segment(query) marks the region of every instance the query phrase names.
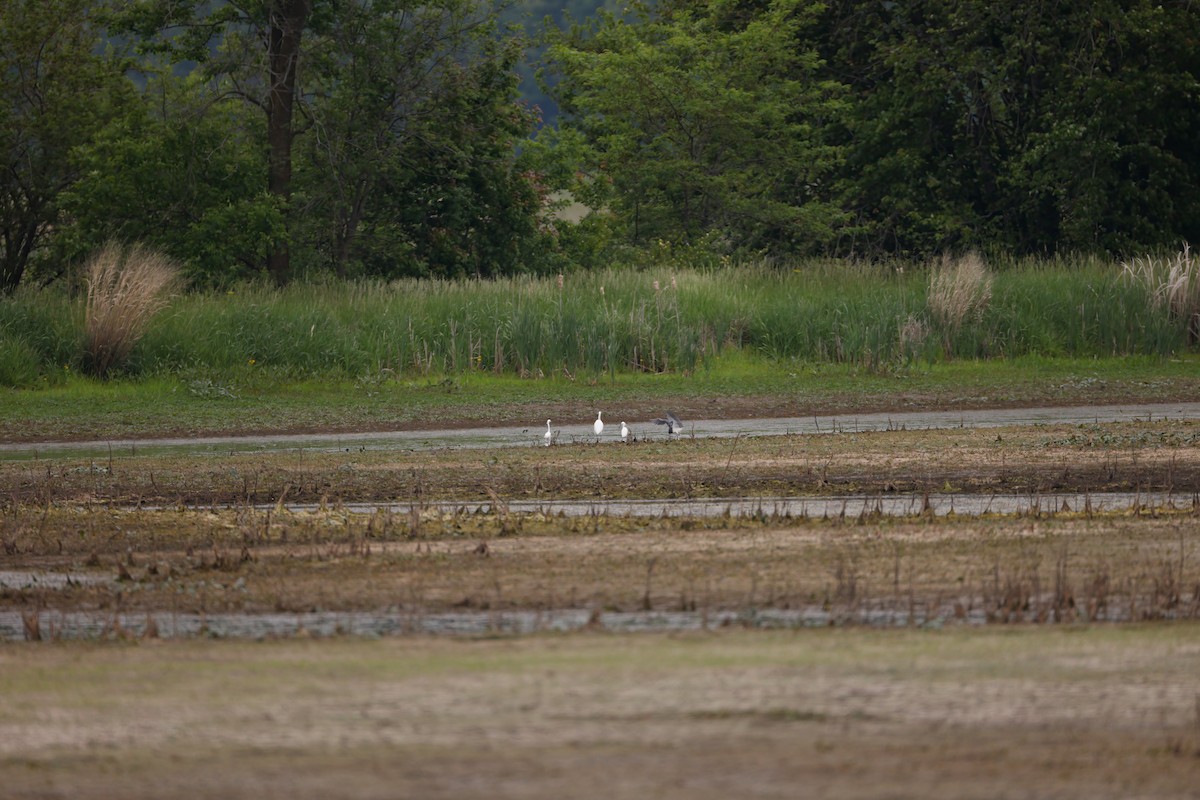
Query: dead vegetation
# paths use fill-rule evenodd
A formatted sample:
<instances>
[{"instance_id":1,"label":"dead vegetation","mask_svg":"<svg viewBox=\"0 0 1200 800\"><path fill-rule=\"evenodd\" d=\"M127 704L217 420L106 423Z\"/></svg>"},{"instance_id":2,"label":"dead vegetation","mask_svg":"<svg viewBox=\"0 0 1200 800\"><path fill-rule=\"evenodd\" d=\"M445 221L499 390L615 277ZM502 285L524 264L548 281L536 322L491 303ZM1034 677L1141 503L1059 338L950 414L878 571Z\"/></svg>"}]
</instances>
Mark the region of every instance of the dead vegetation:
<instances>
[{"instance_id":1,"label":"dead vegetation","mask_svg":"<svg viewBox=\"0 0 1200 800\"><path fill-rule=\"evenodd\" d=\"M125 248L114 242L107 245L93 256L87 266L87 291L85 313L85 365L89 372L102 378L126 362L135 344L142 338L150 321L167 304L170 295L181 285L181 274L178 266L167 257L139 244Z\"/></svg>"},{"instance_id":2,"label":"dead vegetation","mask_svg":"<svg viewBox=\"0 0 1200 800\"><path fill-rule=\"evenodd\" d=\"M1091 515L1079 512L974 520L949 517L794 519L760 516L691 520L376 510L369 514L334 508L304 512L246 509L219 511L113 511L9 509L3 520L7 571L75 576L52 586L37 582L0 588L0 606L25 614L24 639L44 638L38 615L77 611L116 618L152 614L369 612L413 616L492 612L547 612L572 609L602 613L679 612L755 625L798 624L807 617L841 624L1056 623L1200 619L1200 541L1194 536L1195 512Z\"/></svg>"},{"instance_id":3,"label":"dead vegetation","mask_svg":"<svg viewBox=\"0 0 1200 800\"><path fill-rule=\"evenodd\" d=\"M754 616L766 609L850 624L1033 623L1190 619L1200 616L1200 557L1195 521L1200 509L1200 428L1192 422L1149 422L982 430L851 432L806 436L641 442L625 447L570 446L427 452L286 452L196 456L110 453L102 460L45 459L0 464L0 538L7 572L97 577L58 585L5 581L0 607L26 615L14 637L47 638L53 613L78 610L128 620L131 614L370 612L411 614L522 612L573 609L596 613L666 611L767 624ZM910 515L896 520L871 511L794 518L763 504L751 513L704 519L550 515L513 510L516 500L573 498L673 498L849 494L914 497ZM919 500L933 492L1025 491L1036 500L1028 513L1015 517L934 517ZM1074 508L1035 502L1041 492L1095 492L1113 488L1169 493L1170 503L1102 514L1086 500ZM467 512L467 501L486 504L488 513Z\"/></svg>"},{"instance_id":4,"label":"dead vegetation","mask_svg":"<svg viewBox=\"0 0 1200 800\"><path fill-rule=\"evenodd\" d=\"M19 644L0 645L0 773L12 797L260 797L267 774L272 797L665 797L794 796L797 785L821 797L1162 797L1188 797L1200 779L1200 626L1200 559L1196 427L1188 422L1120 425L815 436L433 453L287 453L193 457L113 453L99 460L58 459L0 464L0 629ZM1173 507L1137 505L1122 513L1046 506L1015 517L849 514L796 518L769 512L691 519L518 513L513 500L528 497L803 491L930 491L991 485L1160 488L1180 499ZM316 611L349 618L358 611L397 622L385 635L324 637L306 621ZM223 613L290 622L262 643L223 639L213 620ZM696 632L624 635L610 624L617 613L697 620ZM573 635L515 636L505 616L524 615L539 632L563 609L576 611ZM435 615L484 621L474 636L424 637L421 622ZM458 495L488 502L489 513L441 510L434 501ZM68 629L73 613L96 623L80 643ZM195 633L178 636L177 619L190 615L202 621ZM348 498L378 500L375 510L353 511Z\"/></svg>"}]
</instances>

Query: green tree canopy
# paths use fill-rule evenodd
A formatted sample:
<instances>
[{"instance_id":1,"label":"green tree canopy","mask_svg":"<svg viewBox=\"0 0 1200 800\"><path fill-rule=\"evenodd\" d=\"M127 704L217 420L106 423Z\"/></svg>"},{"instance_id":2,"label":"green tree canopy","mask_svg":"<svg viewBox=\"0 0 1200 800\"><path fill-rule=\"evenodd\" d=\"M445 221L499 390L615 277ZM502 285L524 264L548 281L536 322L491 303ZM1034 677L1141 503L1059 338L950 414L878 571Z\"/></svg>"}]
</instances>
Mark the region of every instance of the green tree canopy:
<instances>
[{"instance_id":1,"label":"green tree canopy","mask_svg":"<svg viewBox=\"0 0 1200 800\"><path fill-rule=\"evenodd\" d=\"M75 151L80 176L60 197L63 221L55 237L58 253L67 261L80 261L109 241L140 242L165 252L186 266L194 284L213 285L259 273L271 243L285 237L283 210L277 197L268 192L266 159L262 146L264 121L238 100L215 95L202 80L167 75L151 80L137 103L98 132L93 140Z\"/></svg>"},{"instance_id":2,"label":"green tree canopy","mask_svg":"<svg viewBox=\"0 0 1200 800\"><path fill-rule=\"evenodd\" d=\"M522 270L535 258L540 201L534 181L517 164L517 147L532 132L536 118L517 101L515 65L524 43L515 35L500 36L496 12L471 0L437 0L422 4L376 0L372 3L346 2L336 10L322 36L310 39L308 81L302 102L308 126L298 146L303 154L298 175L302 218L314 222L305 229L306 247L319 264L339 274L405 275L497 274Z\"/></svg>"},{"instance_id":3,"label":"green tree canopy","mask_svg":"<svg viewBox=\"0 0 1200 800\"><path fill-rule=\"evenodd\" d=\"M86 0L0 0L0 160L0 291L10 292L19 284L36 253L59 221L59 195L78 178L80 167L72 158L73 149L89 143L120 110L133 102L133 88L123 76L122 65L100 54L101 37L95 19L95 4Z\"/></svg>"},{"instance_id":4,"label":"green tree canopy","mask_svg":"<svg viewBox=\"0 0 1200 800\"><path fill-rule=\"evenodd\" d=\"M1064 2L945 0L868 4L839 0L830 4L819 38L828 73L844 81L852 92L853 110L842 138L848 147L839 203L855 217L847 239L853 251L928 254L946 248L978 247L1020 253L1081 250L1118 252L1169 245L1200 235L1200 53L1200 8L1193 3L1116 0Z\"/></svg>"},{"instance_id":5,"label":"green tree canopy","mask_svg":"<svg viewBox=\"0 0 1200 800\"><path fill-rule=\"evenodd\" d=\"M561 125L582 133L586 146L575 191L614 213L632 242L664 241L690 243L717 238L730 248L780 247L800 251L814 251L829 242L841 214L829 201L831 179L841 154L822 140L823 125L841 113L838 83L818 78L819 58L813 49L800 46L805 32L815 21L821 6L801 0L772 0L752 15L740 14L738 4L725 0L642 9L641 19L632 23L606 12L554 41L546 56L562 76L557 89L566 116Z\"/></svg>"}]
</instances>

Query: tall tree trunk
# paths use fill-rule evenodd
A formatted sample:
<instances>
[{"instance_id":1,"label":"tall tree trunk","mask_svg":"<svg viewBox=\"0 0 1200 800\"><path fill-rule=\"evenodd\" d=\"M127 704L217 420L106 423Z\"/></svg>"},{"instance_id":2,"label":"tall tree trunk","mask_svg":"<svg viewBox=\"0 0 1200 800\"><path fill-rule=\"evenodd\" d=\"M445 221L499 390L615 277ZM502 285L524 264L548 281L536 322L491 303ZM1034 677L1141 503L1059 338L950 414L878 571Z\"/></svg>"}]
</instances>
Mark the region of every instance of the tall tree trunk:
<instances>
[{"instance_id":1,"label":"tall tree trunk","mask_svg":"<svg viewBox=\"0 0 1200 800\"><path fill-rule=\"evenodd\" d=\"M39 223L40 205L31 205L21 211L19 218L10 225L6 225L0 244L0 294L12 294L20 284L28 264L41 227Z\"/></svg>"},{"instance_id":2,"label":"tall tree trunk","mask_svg":"<svg viewBox=\"0 0 1200 800\"><path fill-rule=\"evenodd\" d=\"M268 173L269 191L283 203L286 211L290 197L293 121L298 63L303 29L311 10L311 0L276 0L269 5L268 34L268 63L270 86L268 113L268 133L269 155ZM267 263L269 273L278 285L284 285L290 278L290 252L287 240L274 244L268 254Z\"/></svg>"}]
</instances>

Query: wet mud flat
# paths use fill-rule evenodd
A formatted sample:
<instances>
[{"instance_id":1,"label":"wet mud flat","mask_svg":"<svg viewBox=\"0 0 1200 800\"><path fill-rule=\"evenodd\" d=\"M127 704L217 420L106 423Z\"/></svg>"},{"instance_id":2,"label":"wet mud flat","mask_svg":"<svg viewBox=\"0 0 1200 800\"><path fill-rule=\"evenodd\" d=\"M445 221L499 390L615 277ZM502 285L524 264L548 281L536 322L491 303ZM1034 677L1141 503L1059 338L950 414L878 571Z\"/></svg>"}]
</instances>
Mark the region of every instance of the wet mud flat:
<instances>
[{"instance_id":1,"label":"wet mud flat","mask_svg":"<svg viewBox=\"0 0 1200 800\"><path fill-rule=\"evenodd\" d=\"M798 516L763 512L780 501L704 516L582 514L425 508L81 509L26 517L28 538L7 541L12 570L0 571L0 640L216 637L503 635L574 631L688 632L732 626L754 628L837 626L897 627L1029 623L1068 624L1200 619L1200 505L1139 494L1135 505L1095 496L1092 506L1042 500L1019 513L938 514L909 505L910 513L888 516L865 502L859 513ZM51 540L45 532L62 526L75 534Z\"/></svg>"},{"instance_id":2,"label":"wet mud flat","mask_svg":"<svg viewBox=\"0 0 1200 800\"><path fill-rule=\"evenodd\" d=\"M734 438L788 435L852 434L885 431L931 431L953 429L985 429L1026 426L1106 424L1137 421L1149 424L1200 419L1200 402L1110 404L1105 405L910 411L792 416L761 416L727 419L690 419L673 432L678 439ZM544 433L539 422L535 427L491 426L448 429L278 434L250 436L220 435L146 439L0 442L0 460L19 460L72 455L95 459L117 454L221 454L304 449L315 453L364 452L369 450L432 451L451 449L490 449L545 445ZM550 425L551 442L558 446L619 441L619 425L609 424L601 437L594 434L591 420L574 420ZM670 441L668 429L641 418L631 423L629 442Z\"/></svg>"},{"instance_id":3,"label":"wet mud flat","mask_svg":"<svg viewBox=\"0 0 1200 800\"><path fill-rule=\"evenodd\" d=\"M1077 606L1073 597L1060 597L1050 593L1034 597L1027 592L1018 597L969 599L936 604L911 598L897 601L873 599L850 603L816 604L803 608L747 608L742 610L608 611L577 609L511 610L492 612L349 611L335 612L182 614L173 612L27 611L0 612L0 641L130 641L183 638L264 640L323 637L496 637L572 633L655 634L699 633L732 628L751 630L796 630L828 627L905 628L940 629L947 626L1030 623L1040 624L1195 621L1200 618L1200 602L1194 594L1175 599L1146 597L1146 605L1138 606L1138 598L1106 596L1103 601L1085 598L1086 606Z\"/></svg>"},{"instance_id":4,"label":"wet mud flat","mask_svg":"<svg viewBox=\"0 0 1200 800\"><path fill-rule=\"evenodd\" d=\"M1104 493L1166 493L1182 499L1200 491L1200 421L1163 416L1119 421L914 430L900 428L700 437L533 446L517 445L490 448L289 450L184 452L111 449L101 457L68 451L45 457L0 461L0 499L9 504L52 506L68 503L153 506L311 505L468 503L527 508L543 503L581 503L593 507L656 502L717 502L759 498L879 497L888 506L915 496L1096 495Z\"/></svg>"},{"instance_id":5,"label":"wet mud flat","mask_svg":"<svg viewBox=\"0 0 1200 800\"><path fill-rule=\"evenodd\" d=\"M591 629L685 631L732 625L803 628L818 625L918 626L1018 622L1089 622L1193 619L1200 590L1200 421L1160 412L1157 416L1076 422L907 430L891 421L871 430L822 427L822 432L505 448L408 451L113 454L100 461L79 454L0 463L0 610L4 638L223 636L492 634Z\"/></svg>"}]
</instances>

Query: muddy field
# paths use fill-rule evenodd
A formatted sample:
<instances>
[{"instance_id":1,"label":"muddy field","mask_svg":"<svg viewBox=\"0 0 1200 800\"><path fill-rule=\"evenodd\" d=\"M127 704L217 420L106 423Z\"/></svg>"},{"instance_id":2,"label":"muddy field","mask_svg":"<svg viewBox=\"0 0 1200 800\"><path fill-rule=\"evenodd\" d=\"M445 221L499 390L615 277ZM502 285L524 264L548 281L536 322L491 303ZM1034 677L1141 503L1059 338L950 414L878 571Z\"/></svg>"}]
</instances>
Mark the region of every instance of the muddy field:
<instances>
[{"instance_id":1,"label":"muddy field","mask_svg":"<svg viewBox=\"0 0 1200 800\"><path fill-rule=\"evenodd\" d=\"M322 447L252 450L236 447L154 452L119 446L82 456L67 452L0 460L0 497L10 506L51 506L66 502L160 505L238 505L286 502L338 504L356 502L626 498L671 498L948 492L1165 491L1185 496L1200 489L1200 420L1152 420L1080 424L855 432L844 428L814 435L733 436L724 438L654 437L622 444L612 438L600 445L581 440L543 448L538 433L513 446L483 448Z\"/></svg>"},{"instance_id":2,"label":"muddy field","mask_svg":"<svg viewBox=\"0 0 1200 800\"><path fill-rule=\"evenodd\" d=\"M831 797L1191 797L1200 773L1200 421L1163 420L933 431L891 431L432 451L386 450L76 456L0 461L0 630L10 631L0 649L0 777L13 797L151 797L171 786L194 796L513 797L791 797L799 792ZM792 516L761 513L691 517L519 514L512 506L526 499L832 497L850 494L914 497L913 514ZM1103 512L1080 506L976 517L923 512L921 497L995 492L1101 494L1117 490L1169 499ZM272 626L223 632L227 620L272 620ZM453 502L487 501L487 515L453 510Z\"/></svg>"},{"instance_id":3,"label":"muddy field","mask_svg":"<svg viewBox=\"0 0 1200 800\"><path fill-rule=\"evenodd\" d=\"M102 462L65 457L2 463L0 610L48 620L61 611L137 614L385 612L400 614L552 610L718 612L821 609L844 621L871 620L884 610L910 621L940 617L990 621L1193 618L1199 613L1200 422L1164 421L1081 425L755 437L442 451L270 452L221 456L116 454ZM910 497L912 513L896 519L872 513L794 517L766 513L693 518L566 516L509 510L515 500L836 496ZM1161 504L1092 514L1091 504L977 518L921 513L930 492L952 498L973 493L1103 493L1116 490L1157 495ZM436 503L483 500L492 513L471 513Z\"/></svg>"}]
</instances>

